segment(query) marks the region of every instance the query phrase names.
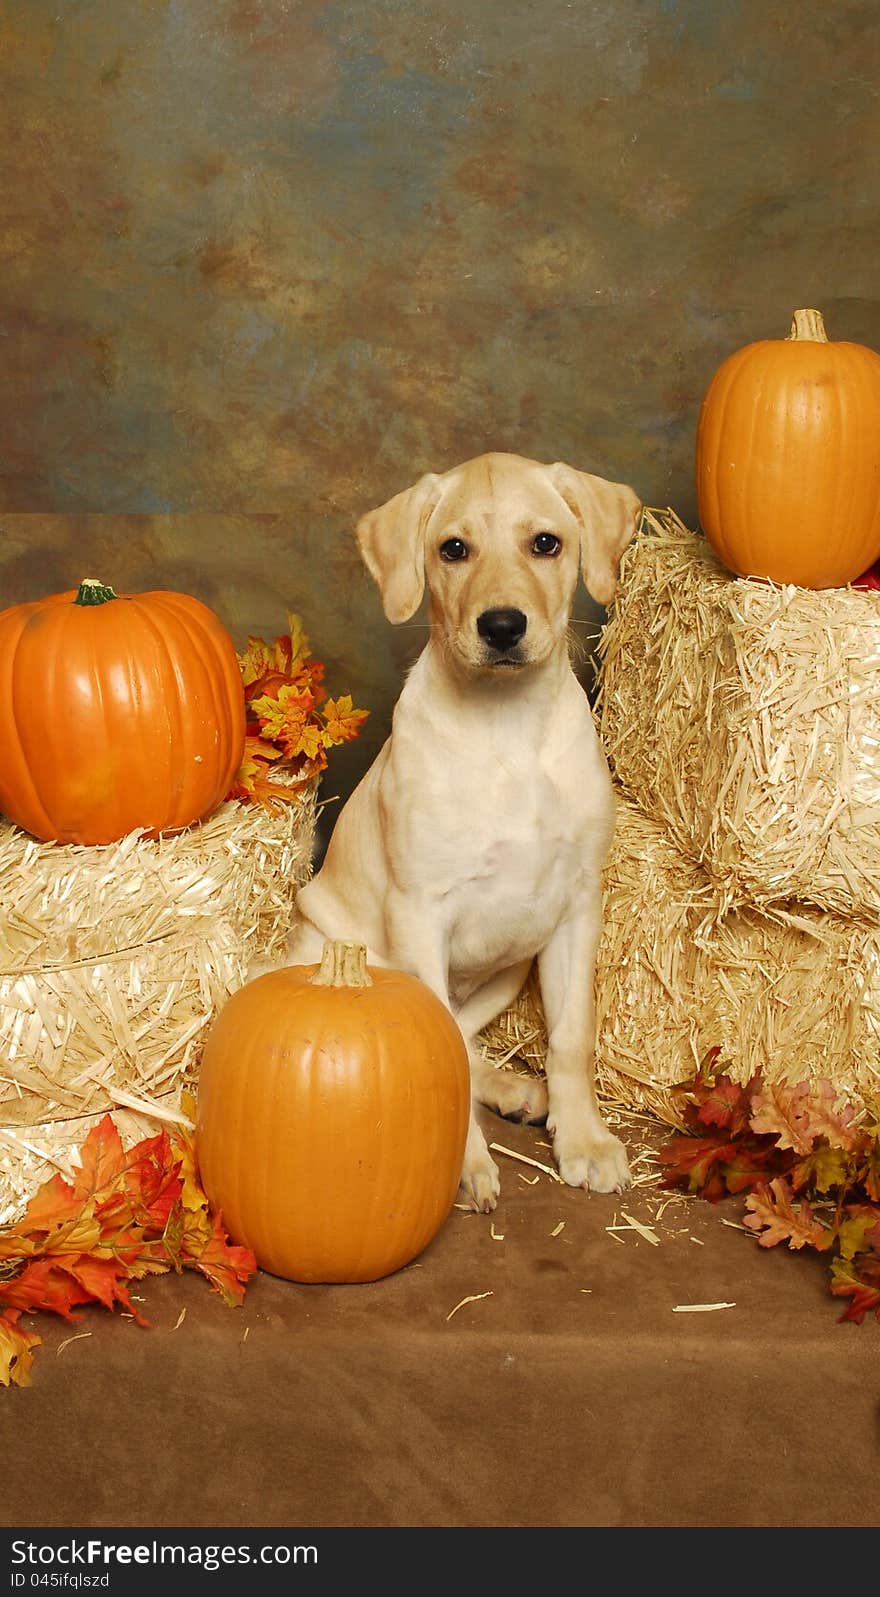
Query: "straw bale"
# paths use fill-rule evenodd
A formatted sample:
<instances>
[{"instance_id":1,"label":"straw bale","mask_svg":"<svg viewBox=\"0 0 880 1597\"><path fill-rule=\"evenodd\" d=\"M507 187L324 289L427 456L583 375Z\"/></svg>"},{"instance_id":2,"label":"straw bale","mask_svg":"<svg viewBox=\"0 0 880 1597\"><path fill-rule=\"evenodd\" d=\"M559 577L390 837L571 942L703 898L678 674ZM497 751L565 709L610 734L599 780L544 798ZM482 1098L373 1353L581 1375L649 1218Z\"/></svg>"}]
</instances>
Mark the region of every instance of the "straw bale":
<instances>
[{"instance_id":1,"label":"straw bale","mask_svg":"<svg viewBox=\"0 0 880 1597\"><path fill-rule=\"evenodd\" d=\"M316 816L316 786L311 784L296 803L265 806L227 802L201 825L156 840L134 833L111 845L91 848L39 843L8 823L0 825L0 1209L32 1183L35 1148L78 1145L97 1114L132 1104L161 1115L182 1087L195 1079L203 1033L216 1008L241 984L251 961L281 952L289 929L296 892L311 872ZM26 1159L16 1151L24 1141L32 1145Z\"/></svg>"},{"instance_id":2,"label":"straw bale","mask_svg":"<svg viewBox=\"0 0 880 1597\"><path fill-rule=\"evenodd\" d=\"M681 1124L682 1088L710 1049L718 1048L718 1067L742 1083L760 1069L768 1080L830 1080L857 1109L880 1104L880 927L813 909L720 909L709 876L674 847L662 828L625 799L619 799L616 829L603 882L603 927L596 972L597 1041L596 1060L598 1093L609 1102L650 1112L673 1124ZM481 1034L487 1057L496 1065L507 1063L542 1073L546 1056L546 1030L534 968L517 1001Z\"/></svg>"},{"instance_id":3,"label":"straw bale","mask_svg":"<svg viewBox=\"0 0 880 1597\"><path fill-rule=\"evenodd\" d=\"M648 815L665 826L680 848L709 871L722 904L780 904L793 898L842 915L858 914L880 923L880 593L844 588L817 591L734 577L718 562L703 536L690 532L671 510L645 512L642 529L624 556L618 593L599 643L596 713L599 732L617 783Z\"/></svg>"}]
</instances>

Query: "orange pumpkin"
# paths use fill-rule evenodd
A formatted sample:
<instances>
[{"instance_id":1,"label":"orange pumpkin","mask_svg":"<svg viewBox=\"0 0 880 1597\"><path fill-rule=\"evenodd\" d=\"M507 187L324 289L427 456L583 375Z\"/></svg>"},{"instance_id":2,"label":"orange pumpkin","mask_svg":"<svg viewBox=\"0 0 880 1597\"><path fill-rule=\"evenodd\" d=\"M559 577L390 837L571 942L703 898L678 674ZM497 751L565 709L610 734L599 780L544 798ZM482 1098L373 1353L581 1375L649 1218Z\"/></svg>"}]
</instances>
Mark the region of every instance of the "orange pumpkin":
<instances>
[{"instance_id":1,"label":"orange pumpkin","mask_svg":"<svg viewBox=\"0 0 880 1597\"><path fill-rule=\"evenodd\" d=\"M861 575L880 556L880 355L858 343L828 340L819 311L796 310L789 338L756 341L733 353L714 374L701 405L696 442L696 486L699 521L718 557L735 573L813 588L843 586Z\"/></svg>"},{"instance_id":2,"label":"orange pumpkin","mask_svg":"<svg viewBox=\"0 0 880 1597\"><path fill-rule=\"evenodd\" d=\"M0 810L15 823L41 840L93 845L111 843L137 827L155 833L180 829L208 814L228 793L244 752L245 722L243 684L232 640L214 613L194 597L169 591L117 596L111 587L87 579L78 589L9 608L0 614Z\"/></svg>"},{"instance_id":3,"label":"orange pumpkin","mask_svg":"<svg viewBox=\"0 0 880 1597\"><path fill-rule=\"evenodd\" d=\"M359 1282L379 1279L406 1264L426 1247L449 1215L459 1184L469 1117L470 1085L467 1051L460 1030L442 1000L417 979L398 970L367 967L363 945L327 941L320 966L292 966L268 972L242 987L225 1003L212 1025L201 1057L195 1146L204 1188L233 1239L250 1247L263 1270L302 1282Z\"/></svg>"}]
</instances>

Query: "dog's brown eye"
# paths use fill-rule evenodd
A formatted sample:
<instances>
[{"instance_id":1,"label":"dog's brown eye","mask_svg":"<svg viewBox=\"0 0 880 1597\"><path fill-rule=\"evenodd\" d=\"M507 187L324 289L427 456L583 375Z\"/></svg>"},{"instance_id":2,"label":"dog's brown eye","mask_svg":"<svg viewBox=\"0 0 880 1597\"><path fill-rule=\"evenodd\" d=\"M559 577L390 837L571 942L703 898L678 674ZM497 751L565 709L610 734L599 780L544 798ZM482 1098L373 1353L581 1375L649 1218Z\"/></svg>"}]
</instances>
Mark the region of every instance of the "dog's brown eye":
<instances>
[{"instance_id":1,"label":"dog's brown eye","mask_svg":"<svg viewBox=\"0 0 880 1597\"><path fill-rule=\"evenodd\" d=\"M548 532L541 532L533 539L532 552L538 555L549 556L555 555L561 550L561 541L555 534Z\"/></svg>"},{"instance_id":2,"label":"dog's brown eye","mask_svg":"<svg viewBox=\"0 0 880 1597\"><path fill-rule=\"evenodd\" d=\"M440 557L447 561L454 562L466 559L468 555L468 546L461 538L449 538L440 547Z\"/></svg>"}]
</instances>

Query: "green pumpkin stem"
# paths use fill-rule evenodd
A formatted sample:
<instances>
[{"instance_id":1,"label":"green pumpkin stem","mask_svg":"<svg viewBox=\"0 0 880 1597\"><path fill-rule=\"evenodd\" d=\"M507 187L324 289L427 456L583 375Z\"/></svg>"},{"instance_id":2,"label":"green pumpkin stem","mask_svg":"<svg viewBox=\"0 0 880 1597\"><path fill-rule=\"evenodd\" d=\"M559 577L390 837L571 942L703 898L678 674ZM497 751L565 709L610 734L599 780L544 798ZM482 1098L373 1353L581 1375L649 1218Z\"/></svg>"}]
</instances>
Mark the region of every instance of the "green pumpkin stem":
<instances>
[{"instance_id":1,"label":"green pumpkin stem","mask_svg":"<svg viewBox=\"0 0 880 1597\"><path fill-rule=\"evenodd\" d=\"M324 942L320 967L309 980L311 984L335 987L365 987L373 984L366 962L366 945L342 940L329 939Z\"/></svg>"},{"instance_id":2,"label":"green pumpkin stem","mask_svg":"<svg viewBox=\"0 0 880 1597\"><path fill-rule=\"evenodd\" d=\"M112 587L104 584L96 579L82 579L74 603L83 606L93 606L100 605L117 598L115 591Z\"/></svg>"},{"instance_id":3,"label":"green pumpkin stem","mask_svg":"<svg viewBox=\"0 0 880 1597\"><path fill-rule=\"evenodd\" d=\"M822 313L814 309L798 309L794 313L788 340L803 341L828 342Z\"/></svg>"}]
</instances>

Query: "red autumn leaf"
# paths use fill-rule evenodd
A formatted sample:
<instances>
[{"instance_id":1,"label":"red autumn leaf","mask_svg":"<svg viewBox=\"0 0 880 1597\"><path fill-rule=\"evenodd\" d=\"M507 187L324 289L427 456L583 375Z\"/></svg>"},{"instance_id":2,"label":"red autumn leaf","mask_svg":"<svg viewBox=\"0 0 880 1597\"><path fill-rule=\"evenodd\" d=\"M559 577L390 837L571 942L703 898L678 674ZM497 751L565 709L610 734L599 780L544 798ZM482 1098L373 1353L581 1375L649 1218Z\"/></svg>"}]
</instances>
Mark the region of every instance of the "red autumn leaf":
<instances>
[{"instance_id":1,"label":"red autumn leaf","mask_svg":"<svg viewBox=\"0 0 880 1597\"><path fill-rule=\"evenodd\" d=\"M751 1138L736 1143L733 1157L724 1163L723 1174L727 1190L732 1196L745 1191L753 1191L766 1184L773 1174L784 1175L787 1171L792 1155L780 1154L774 1145L766 1139Z\"/></svg>"},{"instance_id":2,"label":"red autumn leaf","mask_svg":"<svg viewBox=\"0 0 880 1597\"><path fill-rule=\"evenodd\" d=\"M880 1258L864 1260L860 1257L858 1263L852 1260L834 1259L832 1266L832 1294L839 1297L849 1297L851 1301L840 1317L841 1321L852 1321L860 1325L867 1314L874 1312L880 1322Z\"/></svg>"},{"instance_id":3,"label":"red autumn leaf","mask_svg":"<svg viewBox=\"0 0 880 1597\"><path fill-rule=\"evenodd\" d=\"M736 1156L738 1150L735 1142L726 1142L717 1136L700 1138L685 1135L672 1137L659 1152L658 1159L666 1171L662 1184L667 1187L682 1187L692 1194L697 1194L711 1201L718 1201L726 1195L726 1187L720 1167Z\"/></svg>"},{"instance_id":4,"label":"red autumn leaf","mask_svg":"<svg viewBox=\"0 0 880 1597\"><path fill-rule=\"evenodd\" d=\"M32 1260L14 1279L2 1283L0 1294L5 1306L23 1312L41 1309L55 1313L68 1320L75 1320L79 1317L71 1311L89 1300L90 1293L63 1270L56 1259L48 1257Z\"/></svg>"},{"instance_id":5,"label":"red autumn leaf","mask_svg":"<svg viewBox=\"0 0 880 1597\"><path fill-rule=\"evenodd\" d=\"M697 1118L700 1124L717 1126L735 1136L739 1135L748 1127L750 1112L750 1091L722 1074L697 1092Z\"/></svg>"},{"instance_id":6,"label":"red autumn leaf","mask_svg":"<svg viewBox=\"0 0 880 1597\"><path fill-rule=\"evenodd\" d=\"M83 1254L75 1258L62 1261L59 1267L75 1281L85 1294L82 1302L94 1301L112 1311L118 1302L138 1323L145 1327L149 1324L134 1307L125 1284L128 1272L126 1262L119 1259L98 1259Z\"/></svg>"},{"instance_id":7,"label":"red autumn leaf","mask_svg":"<svg viewBox=\"0 0 880 1597\"><path fill-rule=\"evenodd\" d=\"M243 1298L245 1285L256 1269L256 1261L250 1249L230 1243L223 1226L221 1216L215 1212L211 1218L210 1231L200 1250L184 1260L205 1275L227 1303L231 1305L239 1304Z\"/></svg>"},{"instance_id":8,"label":"red autumn leaf","mask_svg":"<svg viewBox=\"0 0 880 1597\"><path fill-rule=\"evenodd\" d=\"M776 1178L766 1186L750 1194L745 1201L749 1211L744 1220L744 1226L758 1234L759 1244L763 1247L770 1247L784 1241L794 1250L808 1245L822 1252L831 1247L835 1234L816 1219L808 1202L803 1200L795 1209L791 1187L784 1178Z\"/></svg>"},{"instance_id":9,"label":"red autumn leaf","mask_svg":"<svg viewBox=\"0 0 880 1597\"><path fill-rule=\"evenodd\" d=\"M118 1131L110 1115L106 1114L88 1134L79 1151L81 1167L74 1171L72 1183L73 1194L81 1199L92 1197L113 1182L114 1178L122 1172L126 1164L126 1157Z\"/></svg>"}]
</instances>

